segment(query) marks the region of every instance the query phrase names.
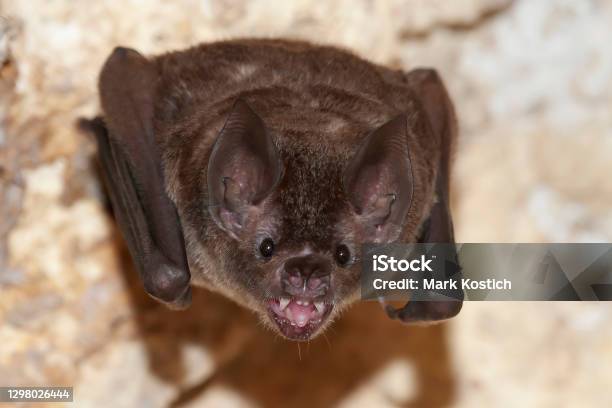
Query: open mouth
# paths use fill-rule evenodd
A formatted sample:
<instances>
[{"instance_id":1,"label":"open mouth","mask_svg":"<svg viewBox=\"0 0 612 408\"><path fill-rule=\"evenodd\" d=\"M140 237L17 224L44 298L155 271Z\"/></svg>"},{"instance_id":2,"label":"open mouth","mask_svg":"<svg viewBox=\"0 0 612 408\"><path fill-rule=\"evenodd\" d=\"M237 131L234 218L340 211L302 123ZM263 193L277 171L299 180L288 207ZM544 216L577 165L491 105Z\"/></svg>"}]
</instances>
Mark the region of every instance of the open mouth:
<instances>
[{"instance_id":1,"label":"open mouth","mask_svg":"<svg viewBox=\"0 0 612 408\"><path fill-rule=\"evenodd\" d=\"M268 300L269 315L276 324L283 335L292 340L307 340L320 328L331 312L333 305L322 300L312 299L290 298L285 297L278 299L272 299Z\"/></svg>"}]
</instances>

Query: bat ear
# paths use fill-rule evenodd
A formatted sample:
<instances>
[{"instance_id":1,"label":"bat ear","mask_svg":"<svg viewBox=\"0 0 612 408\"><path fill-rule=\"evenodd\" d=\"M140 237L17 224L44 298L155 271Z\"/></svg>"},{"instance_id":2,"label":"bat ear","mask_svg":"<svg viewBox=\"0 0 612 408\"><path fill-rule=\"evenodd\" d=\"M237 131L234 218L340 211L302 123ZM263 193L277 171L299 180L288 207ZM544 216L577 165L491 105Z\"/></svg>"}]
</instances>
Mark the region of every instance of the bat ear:
<instances>
[{"instance_id":1,"label":"bat ear","mask_svg":"<svg viewBox=\"0 0 612 408\"><path fill-rule=\"evenodd\" d=\"M209 211L217 224L236 238L240 236L262 200L267 197L278 183L282 175L282 166L279 153L262 120L245 101L238 99L235 103L229 116L215 143L209 160L207 177L209 196Z\"/></svg>"},{"instance_id":2,"label":"bat ear","mask_svg":"<svg viewBox=\"0 0 612 408\"><path fill-rule=\"evenodd\" d=\"M443 83L436 71L431 69L417 69L407 73L407 81L414 92L419 98L431 132L440 142L441 151L440 160L436 169L435 192L435 199L429 217L425 222L422 234L418 241L425 243L455 243L453 225L449 205L449 184L451 153L457 134L457 126L454 108ZM450 318L458 314L462 307L464 295L463 290L459 288L450 290L442 294L454 300L431 300L409 301L403 308L397 309L387 305L386 310L389 316L407 323L414 322L425 322L438 321ZM450 263L458 265L457 255L455 249L443 246L439 256L449 259ZM461 269L457 268L449 278L461 279Z\"/></svg>"},{"instance_id":3,"label":"bat ear","mask_svg":"<svg viewBox=\"0 0 612 408\"><path fill-rule=\"evenodd\" d=\"M403 114L387 122L370 134L359 148L346 169L343 178L343 184L354 210L366 227L366 234L372 242L382 243L392 241L398 238L401 229L412 200L413 182L407 140L407 118Z\"/></svg>"},{"instance_id":4,"label":"bat ear","mask_svg":"<svg viewBox=\"0 0 612 408\"><path fill-rule=\"evenodd\" d=\"M191 301L190 276L181 226L175 206L166 194L160 155L156 144L153 124L155 88L158 76L155 66L136 51L125 48L116 48L107 60L100 75L99 88L101 103L105 115L104 121L98 120L83 123L97 138L102 169L117 221L121 229L148 293L171 306L179 308L187 306Z\"/></svg>"}]
</instances>

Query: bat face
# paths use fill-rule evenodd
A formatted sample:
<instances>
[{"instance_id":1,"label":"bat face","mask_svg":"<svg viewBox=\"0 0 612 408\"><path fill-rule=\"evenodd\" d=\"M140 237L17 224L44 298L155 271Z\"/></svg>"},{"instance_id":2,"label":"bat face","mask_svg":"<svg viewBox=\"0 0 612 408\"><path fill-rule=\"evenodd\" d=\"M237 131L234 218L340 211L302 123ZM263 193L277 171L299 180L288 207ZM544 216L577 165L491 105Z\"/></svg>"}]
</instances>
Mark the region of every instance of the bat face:
<instances>
[{"instance_id":1,"label":"bat face","mask_svg":"<svg viewBox=\"0 0 612 408\"><path fill-rule=\"evenodd\" d=\"M224 259L225 285L238 288L228 295L258 312L265 321L289 339L306 340L318 333L339 311L357 298L359 286L359 252L364 242L389 242L398 238L411 201L412 179L407 144L406 115L400 115L363 136L357 149L348 156L344 151L333 151L323 141L344 136L331 134L315 137L306 130L293 132L269 126L242 100L237 100L212 148L207 171L208 212L221 232L217 236L217 242L225 242L218 257Z\"/></svg>"},{"instance_id":2,"label":"bat face","mask_svg":"<svg viewBox=\"0 0 612 408\"><path fill-rule=\"evenodd\" d=\"M93 120L86 126L97 135L106 182L117 218L148 293L172 307L185 307L190 303L190 285L200 285L218 291L255 312L266 325L290 340L307 340L321 333L359 295L360 251L363 243L414 242L454 242L448 204L448 164L455 126L452 107L441 82L434 71L417 70L407 74L376 66L338 49L297 42L266 40L246 40L205 45L149 60L132 50L118 49L108 58L99 81L104 120ZM437 320L453 316L460 310L460 302L438 302L433 308L420 301L418 306L388 311L389 315L404 321Z\"/></svg>"}]
</instances>

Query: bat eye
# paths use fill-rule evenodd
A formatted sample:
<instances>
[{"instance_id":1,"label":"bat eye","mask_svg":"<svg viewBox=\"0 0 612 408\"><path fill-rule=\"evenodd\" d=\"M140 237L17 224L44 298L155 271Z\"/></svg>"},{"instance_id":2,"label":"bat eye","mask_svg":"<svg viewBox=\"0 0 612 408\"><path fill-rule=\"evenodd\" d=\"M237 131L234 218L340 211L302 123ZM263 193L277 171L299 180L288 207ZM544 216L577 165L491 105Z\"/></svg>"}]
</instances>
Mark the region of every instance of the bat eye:
<instances>
[{"instance_id":1,"label":"bat eye","mask_svg":"<svg viewBox=\"0 0 612 408\"><path fill-rule=\"evenodd\" d=\"M342 266L346 265L349 261L351 256L349 250L347 246L343 244L340 245L336 247L335 258L336 262L341 266Z\"/></svg>"},{"instance_id":2,"label":"bat eye","mask_svg":"<svg viewBox=\"0 0 612 408\"><path fill-rule=\"evenodd\" d=\"M259 247L259 250L261 254L264 258L269 258L273 255L274 249L274 243L272 239L270 238L265 238L261 243Z\"/></svg>"}]
</instances>

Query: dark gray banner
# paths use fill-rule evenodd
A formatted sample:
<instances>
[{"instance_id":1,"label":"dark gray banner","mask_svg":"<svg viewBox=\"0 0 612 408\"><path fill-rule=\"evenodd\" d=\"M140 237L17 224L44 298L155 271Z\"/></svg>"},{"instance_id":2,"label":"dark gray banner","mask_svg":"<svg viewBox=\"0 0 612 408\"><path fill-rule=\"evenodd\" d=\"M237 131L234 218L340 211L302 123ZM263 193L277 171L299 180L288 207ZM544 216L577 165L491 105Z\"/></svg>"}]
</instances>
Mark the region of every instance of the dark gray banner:
<instances>
[{"instance_id":1,"label":"dark gray banner","mask_svg":"<svg viewBox=\"0 0 612 408\"><path fill-rule=\"evenodd\" d=\"M453 299L507 301L547 301L612 300L612 244L510 244L467 243L463 244L411 244L365 245L363 249L361 286L363 299L393 300L444 300Z\"/></svg>"}]
</instances>

